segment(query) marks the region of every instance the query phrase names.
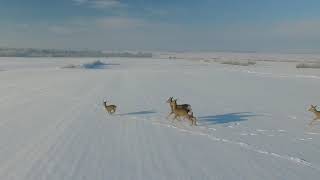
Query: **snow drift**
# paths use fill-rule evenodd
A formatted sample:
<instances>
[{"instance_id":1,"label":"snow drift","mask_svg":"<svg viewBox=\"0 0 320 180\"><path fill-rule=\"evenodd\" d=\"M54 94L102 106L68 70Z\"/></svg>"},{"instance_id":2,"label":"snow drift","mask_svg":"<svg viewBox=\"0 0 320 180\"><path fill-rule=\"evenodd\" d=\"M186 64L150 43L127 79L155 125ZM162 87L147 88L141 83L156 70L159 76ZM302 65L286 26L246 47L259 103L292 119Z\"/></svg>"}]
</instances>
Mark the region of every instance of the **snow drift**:
<instances>
[{"instance_id":1,"label":"snow drift","mask_svg":"<svg viewBox=\"0 0 320 180\"><path fill-rule=\"evenodd\" d=\"M104 69L108 67L109 66L118 65L120 64L109 63L105 63L99 60L95 60L97 61L94 61L86 63L80 65L70 64L63 66L61 67L64 69Z\"/></svg>"},{"instance_id":2,"label":"snow drift","mask_svg":"<svg viewBox=\"0 0 320 180\"><path fill-rule=\"evenodd\" d=\"M320 63L299 63L301 64L297 64L296 67L297 68L306 68L319 69L320 67Z\"/></svg>"}]
</instances>

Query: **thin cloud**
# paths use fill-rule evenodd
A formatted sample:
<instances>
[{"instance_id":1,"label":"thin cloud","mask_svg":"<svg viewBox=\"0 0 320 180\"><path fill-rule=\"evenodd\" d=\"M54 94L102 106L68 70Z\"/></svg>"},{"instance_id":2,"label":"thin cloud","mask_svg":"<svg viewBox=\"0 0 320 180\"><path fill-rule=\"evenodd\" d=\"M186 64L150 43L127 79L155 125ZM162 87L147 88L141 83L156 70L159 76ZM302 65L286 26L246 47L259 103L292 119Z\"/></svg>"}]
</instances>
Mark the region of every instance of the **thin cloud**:
<instances>
[{"instance_id":1,"label":"thin cloud","mask_svg":"<svg viewBox=\"0 0 320 180\"><path fill-rule=\"evenodd\" d=\"M89 1L87 0L71 0L77 4L83 4Z\"/></svg>"},{"instance_id":2,"label":"thin cloud","mask_svg":"<svg viewBox=\"0 0 320 180\"><path fill-rule=\"evenodd\" d=\"M99 19L96 21L98 25L98 26L109 29L123 29L140 27L145 26L148 24L147 22L141 19L130 18L126 17L108 17L100 19Z\"/></svg>"},{"instance_id":3,"label":"thin cloud","mask_svg":"<svg viewBox=\"0 0 320 180\"><path fill-rule=\"evenodd\" d=\"M275 28L275 32L276 32L283 36L294 38L303 38L301 39L310 38L315 38L320 37L320 21L314 20L299 20L301 21L286 22L277 24Z\"/></svg>"},{"instance_id":4,"label":"thin cloud","mask_svg":"<svg viewBox=\"0 0 320 180\"><path fill-rule=\"evenodd\" d=\"M114 16L112 17L96 18L88 20L72 20L68 22L61 24L38 24L37 29L44 29L53 35L66 36L73 36L85 33L103 34L113 32L119 33L119 31L124 31L128 32L135 30L149 28L156 25L148 22L142 19L137 18L123 17Z\"/></svg>"},{"instance_id":5,"label":"thin cloud","mask_svg":"<svg viewBox=\"0 0 320 180\"><path fill-rule=\"evenodd\" d=\"M146 14L150 15L161 16L165 16L170 14L169 11L162 9L157 9L149 7L147 8L145 8L143 9Z\"/></svg>"},{"instance_id":6,"label":"thin cloud","mask_svg":"<svg viewBox=\"0 0 320 180\"><path fill-rule=\"evenodd\" d=\"M104 8L119 7L123 7L125 5L121 3L120 0L72 0L75 4L80 5L88 5L90 7L95 8L99 8L103 9Z\"/></svg>"},{"instance_id":7,"label":"thin cloud","mask_svg":"<svg viewBox=\"0 0 320 180\"><path fill-rule=\"evenodd\" d=\"M51 26L48 28L50 32L61 35L68 35L73 33L73 30L69 28L61 26Z\"/></svg>"}]
</instances>

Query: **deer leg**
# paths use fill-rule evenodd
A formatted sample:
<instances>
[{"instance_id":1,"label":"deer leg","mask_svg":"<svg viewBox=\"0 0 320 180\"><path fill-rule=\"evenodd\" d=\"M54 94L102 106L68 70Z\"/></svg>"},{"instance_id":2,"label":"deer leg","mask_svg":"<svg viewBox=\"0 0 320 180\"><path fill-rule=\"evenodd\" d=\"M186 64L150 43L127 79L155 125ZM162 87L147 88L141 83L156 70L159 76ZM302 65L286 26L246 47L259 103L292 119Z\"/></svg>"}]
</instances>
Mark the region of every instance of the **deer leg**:
<instances>
[{"instance_id":1,"label":"deer leg","mask_svg":"<svg viewBox=\"0 0 320 180\"><path fill-rule=\"evenodd\" d=\"M313 127L313 125L316 120L315 118L314 120L312 120L309 124L310 127Z\"/></svg>"},{"instance_id":2,"label":"deer leg","mask_svg":"<svg viewBox=\"0 0 320 180\"><path fill-rule=\"evenodd\" d=\"M191 118L191 124L192 126L195 125L195 119L193 118Z\"/></svg>"},{"instance_id":3,"label":"deer leg","mask_svg":"<svg viewBox=\"0 0 320 180\"><path fill-rule=\"evenodd\" d=\"M170 112L168 116L167 115L167 119L169 119L169 117L175 112Z\"/></svg>"},{"instance_id":4,"label":"deer leg","mask_svg":"<svg viewBox=\"0 0 320 180\"><path fill-rule=\"evenodd\" d=\"M172 121L172 124L176 118L177 120L177 116L176 113Z\"/></svg>"},{"instance_id":5,"label":"deer leg","mask_svg":"<svg viewBox=\"0 0 320 180\"><path fill-rule=\"evenodd\" d=\"M184 119L186 119L191 122L191 127L192 125L192 121L189 115L187 116L185 116Z\"/></svg>"},{"instance_id":6,"label":"deer leg","mask_svg":"<svg viewBox=\"0 0 320 180\"><path fill-rule=\"evenodd\" d=\"M191 127L192 125L192 120L190 116L190 115L187 116L183 118L185 118L189 121L191 122Z\"/></svg>"}]
</instances>

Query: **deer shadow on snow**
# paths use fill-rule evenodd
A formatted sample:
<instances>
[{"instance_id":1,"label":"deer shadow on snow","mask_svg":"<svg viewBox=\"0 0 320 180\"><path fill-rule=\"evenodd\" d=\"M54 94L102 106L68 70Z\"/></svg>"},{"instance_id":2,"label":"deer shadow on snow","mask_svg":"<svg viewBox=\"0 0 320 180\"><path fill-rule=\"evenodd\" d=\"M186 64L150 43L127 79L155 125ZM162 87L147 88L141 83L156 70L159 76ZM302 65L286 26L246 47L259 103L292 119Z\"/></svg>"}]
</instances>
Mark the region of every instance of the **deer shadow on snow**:
<instances>
[{"instance_id":1,"label":"deer shadow on snow","mask_svg":"<svg viewBox=\"0 0 320 180\"><path fill-rule=\"evenodd\" d=\"M142 115L153 114L157 112L153 110L144 110L146 111L142 111L132 112L126 113L118 114L118 116L123 116L138 115Z\"/></svg>"},{"instance_id":2,"label":"deer shadow on snow","mask_svg":"<svg viewBox=\"0 0 320 180\"><path fill-rule=\"evenodd\" d=\"M199 117L199 121L207 125L214 124L225 124L235 122L233 123L240 122L248 120L248 118L252 117L257 116L257 115L250 112L237 112L235 113L231 113L216 115L212 115Z\"/></svg>"}]
</instances>

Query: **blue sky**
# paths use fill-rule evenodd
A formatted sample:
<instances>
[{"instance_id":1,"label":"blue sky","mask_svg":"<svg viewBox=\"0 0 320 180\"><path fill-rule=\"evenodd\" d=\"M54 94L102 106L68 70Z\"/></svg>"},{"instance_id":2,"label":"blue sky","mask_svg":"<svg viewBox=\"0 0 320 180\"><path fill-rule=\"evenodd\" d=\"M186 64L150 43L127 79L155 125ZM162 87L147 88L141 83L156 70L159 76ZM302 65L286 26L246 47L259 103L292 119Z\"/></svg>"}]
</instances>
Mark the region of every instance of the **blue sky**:
<instances>
[{"instance_id":1,"label":"blue sky","mask_svg":"<svg viewBox=\"0 0 320 180\"><path fill-rule=\"evenodd\" d=\"M156 0L27 0L0 0L0 47L22 47L88 49L125 50L170 50L175 51L180 50L199 51L222 50L253 51L301 51L305 50L320 51L320 0Z\"/></svg>"}]
</instances>

